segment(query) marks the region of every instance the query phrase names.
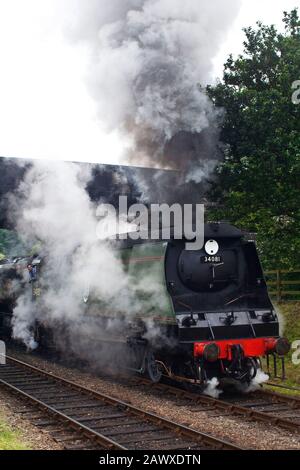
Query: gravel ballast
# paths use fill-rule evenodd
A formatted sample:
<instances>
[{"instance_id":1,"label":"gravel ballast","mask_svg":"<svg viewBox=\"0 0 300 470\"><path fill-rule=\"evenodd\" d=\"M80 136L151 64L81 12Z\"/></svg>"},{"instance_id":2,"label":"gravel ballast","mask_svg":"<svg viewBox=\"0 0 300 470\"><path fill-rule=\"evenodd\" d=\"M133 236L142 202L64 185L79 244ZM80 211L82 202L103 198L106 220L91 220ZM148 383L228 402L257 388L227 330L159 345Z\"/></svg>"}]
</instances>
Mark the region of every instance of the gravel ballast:
<instances>
[{"instance_id":1,"label":"gravel ballast","mask_svg":"<svg viewBox=\"0 0 300 470\"><path fill-rule=\"evenodd\" d=\"M300 449L300 436L281 429L275 428L270 424L253 422L246 419L229 416L210 416L204 411L194 412L192 402L187 406L177 406L176 399L169 396L162 396L153 390L148 389L144 386L132 385L129 380L127 384L108 376L101 377L89 372L79 370L55 363L35 355L11 352L14 357L29 363L46 371L62 377L94 390L124 401L128 403L195 429L229 441L246 448L266 450L285 449ZM48 443L48 448L53 448L52 443ZM40 445L47 445L43 441ZM35 431L40 435L40 430ZM21 419L16 416L16 420Z\"/></svg>"},{"instance_id":2,"label":"gravel ballast","mask_svg":"<svg viewBox=\"0 0 300 470\"><path fill-rule=\"evenodd\" d=\"M22 442L32 450L61 450L62 446L52 439L49 434L33 425L31 423L23 414L16 412L23 404L21 400L13 396L7 391L0 386L0 412L1 420L7 424L12 431L19 431Z\"/></svg>"}]
</instances>

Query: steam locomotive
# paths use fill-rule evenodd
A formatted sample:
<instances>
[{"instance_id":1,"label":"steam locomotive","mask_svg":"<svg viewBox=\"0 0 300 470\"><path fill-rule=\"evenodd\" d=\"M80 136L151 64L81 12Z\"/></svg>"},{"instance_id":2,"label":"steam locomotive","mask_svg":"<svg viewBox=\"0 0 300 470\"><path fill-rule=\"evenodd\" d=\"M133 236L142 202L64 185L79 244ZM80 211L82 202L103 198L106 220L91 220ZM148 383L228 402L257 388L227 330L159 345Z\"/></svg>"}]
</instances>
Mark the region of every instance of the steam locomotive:
<instances>
[{"instance_id":1,"label":"steam locomotive","mask_svg":"<svg viewBox=\"0 0 300 470\"><path fill-rule=\"evenodd\" d=\"M151 242L133 243L125 248L127 262L133 279L147 277L151 271L159 278L159 283L165 290L165 303L160 310L144 312L142 316L142 332L131 336L128 341L134 344L147 335L147 315L158 324L162 333L161 342L145 346L146 356L140 370L146 370L153 381L159 381L164 374L203 385L216 376L220 381L250 382L256 375L261 366L260 357L269 355L284 356L290 349L287 339L279 337L279 322L276 312L268 294L266 283L254 241L246 239L242 231L227 223L207 223L205 227L205 242L203 248L197 251L186 251L185 240L171 239L167 242Z\"/></svg>"},{"instance_id":2,"label":"steam locomotive","mask_svg":"<svg viewBox=\"0 0 300 470\"><path fill-rule=\"evenodd\" d=\"M119 243L118 251L125 269L133 284L142 279L155 284L160 301L151 306L144 300L148 293L136 291L137 303L148 306L129 318L124 312L111 312L108 305L85 294L83 304L84 313L78 326L83 331L87 331L83 324L94 324L92 329L99 343L113 345L119 360L125 357L125 349L132 359L129 367L142 374L147 374L155 383L165 376L204 387L211 378L216 377L222 382L248 383L256 376L262 356L272 355L282 357L289 351L289 342L279 335L279 320L270 299L255 243L245 237L241 230L225 222L205 224L205 239L203 248L196 251L185 250L185 240L178 240L171 236L169 240L127 240ZM39 343L49 342L49 331L54 327L40 323L36 328ZM32 292L38 291L36 282L31 283ZM108 334L108 325L114 325L112 336ZM93 341L90 335L85 341Z\"/></svg>"}]
</instances>

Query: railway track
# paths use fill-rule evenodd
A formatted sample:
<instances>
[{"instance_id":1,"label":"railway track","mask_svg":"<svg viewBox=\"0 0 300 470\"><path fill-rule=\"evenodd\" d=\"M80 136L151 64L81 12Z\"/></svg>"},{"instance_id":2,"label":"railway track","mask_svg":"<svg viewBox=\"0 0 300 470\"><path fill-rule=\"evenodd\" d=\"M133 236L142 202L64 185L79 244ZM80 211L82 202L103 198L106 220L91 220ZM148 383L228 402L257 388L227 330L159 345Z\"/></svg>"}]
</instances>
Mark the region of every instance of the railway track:
<instances>
[{"instance_id":1,"label":"railway track","mask_svg":"<svg viewBox=\"0 0 300 470\"><path fill-rule=\"evenodd\" d=\"M292 391L298 393L300 392L300 388L298 387L291 386L285 385L278 383L270 382L268 382L264 384L266 386L278 388L280 388L284 390Z\"/></svg>"},{"instance_id":2,"label":"railway track","mask_svg":"<svg viewBox=\"0 0 300 470\"><path fill-rule=\"evenodd\" d=\"M239 417L245 420L268 423L277 428L280 428L295 433L300 433L300 398L280 394L267 390L262 389L248 394L234 394L226 395L215 398L194 392L188 392L176 386L163 383L154 384L150 380L143 378L136 378L137 382L165 395L167 394L176 397L176 401L181 400L180 404L181 406L193 404L193 411L197 412L204 411L208 417L231 416Z\"/></svg>"},{"instance_id":3,"label":"railway track","mask_svg":"<svg viewBox=\"0 0 300 470\"><path fill-rule=\"evenodd\" d=\"M27 416L32 423L48 433L66 449L72 450L101 449L120 450L147 449L164 450L200 450L209 449L232 450L244 450L240 447L204 433L198 432L179 424L143 410L124 402L94 391L23 362L11 357L6 357L6 365L0 365L0 385L19 396L24 404L17 411Z\"/></svg>"}]
</instances>

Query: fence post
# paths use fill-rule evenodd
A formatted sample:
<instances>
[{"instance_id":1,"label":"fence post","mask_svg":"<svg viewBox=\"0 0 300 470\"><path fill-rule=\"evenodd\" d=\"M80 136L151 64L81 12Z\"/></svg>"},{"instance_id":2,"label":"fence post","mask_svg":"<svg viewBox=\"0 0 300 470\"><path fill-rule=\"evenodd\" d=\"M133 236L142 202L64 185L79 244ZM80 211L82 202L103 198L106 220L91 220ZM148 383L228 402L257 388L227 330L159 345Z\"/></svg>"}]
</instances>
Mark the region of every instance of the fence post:
<instances>
[{"instance_id":1,"label":"fence post","mask_svg":"<svg viewBox=\"0 0 300 470\"><path fill-rule=\"evenodd\" d=\"M278 270L276 272L276 284L277 298L277 302L281 302L281 272L282 271Z\"/></svg>"}]
</instances>

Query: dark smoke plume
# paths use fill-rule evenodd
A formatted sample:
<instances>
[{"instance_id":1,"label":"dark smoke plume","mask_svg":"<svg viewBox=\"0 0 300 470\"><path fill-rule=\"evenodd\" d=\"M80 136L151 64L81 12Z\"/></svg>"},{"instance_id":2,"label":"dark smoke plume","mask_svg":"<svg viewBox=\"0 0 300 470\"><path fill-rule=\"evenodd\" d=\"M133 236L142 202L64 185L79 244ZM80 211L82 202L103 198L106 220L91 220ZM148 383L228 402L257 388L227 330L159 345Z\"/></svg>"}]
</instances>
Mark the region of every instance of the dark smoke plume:
<instances>
[{"instance_id":1,"label":"dark smoke plume","mask_svg":"<svg viewBox=\"0 0 300 470\"><path fill-rule=\"evenodd\" d=\"M90 71L88 77L89 90L97 103L99 116L109 130L117 129L132 139L132 145L123 162L136 165L179 170L182 180L201 182L209 176L220 158L218 129L223 115L215 109L202 87L211 81L212 62L239 9L240 0L206 2L202 0L115 0L106 3L96 0L85 2L77 0L68 26L69 35L73 40L87 43L91 51Z\"/></svg>"}]
</instances>

